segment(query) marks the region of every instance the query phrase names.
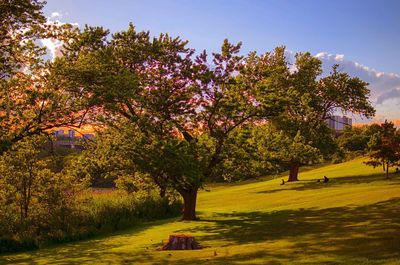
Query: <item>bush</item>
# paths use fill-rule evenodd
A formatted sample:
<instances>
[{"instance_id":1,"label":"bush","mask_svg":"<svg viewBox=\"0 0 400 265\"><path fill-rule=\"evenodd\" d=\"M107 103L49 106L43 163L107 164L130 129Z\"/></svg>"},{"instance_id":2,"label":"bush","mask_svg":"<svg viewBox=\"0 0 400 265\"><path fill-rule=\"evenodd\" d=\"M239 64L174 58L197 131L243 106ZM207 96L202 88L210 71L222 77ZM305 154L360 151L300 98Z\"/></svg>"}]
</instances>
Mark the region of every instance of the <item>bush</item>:
<instances>
[{"instance_id":1,"label":"bush","mask_svg":"<svg viewBox=\"0 0 400 265\"><path fill-rule=\"evenodd\" d=\"M38 248L36 243L32 239L30 240L17 240L10 238L0 238L0 253L10 252L21 251L33 250Z\"/></svg>"},{"instance_id":2,"label":"bush","mask_svg":"<svg viewBox=\"0 0 400 265\"><path fill-rule=\"evenodd\" d=\"M176 200L169 201L160 197L155 193L135 195L126 193L121 191L105 190L100 192L88 190L77 196L74 202L69 208L56 211L50 211L41 217L33 218L23 225L19 223L18 215L14 212L13 217L9 214L0 220L3 224L8 220L8 226L1 226L2 237L0 239L0 253L35 249L46 245L84 239L118 230L135 226L141 222L174 217L180 214L182 207L181 202Z\"/></svg>"},{"instance_id":3,"label":"bush","mask_svg":"<svg viewBox=\"0 0 400 265\"><path fill-rule=\"evenodd\" d=\"M151 192L139 192L130 194L122 191L104 190L100 192L85 189L86 183L76 176L61 172L55 173L48 168L50 163L41 151L42 139L36 137L22 141L0 157L0 253L4 252L34 249L49 244L81 239L133 226L139 222L144 221L177 216L181 208L180 202L174 200L170 201L157 195L155 191Z\"/></svg>"}]
</instances>

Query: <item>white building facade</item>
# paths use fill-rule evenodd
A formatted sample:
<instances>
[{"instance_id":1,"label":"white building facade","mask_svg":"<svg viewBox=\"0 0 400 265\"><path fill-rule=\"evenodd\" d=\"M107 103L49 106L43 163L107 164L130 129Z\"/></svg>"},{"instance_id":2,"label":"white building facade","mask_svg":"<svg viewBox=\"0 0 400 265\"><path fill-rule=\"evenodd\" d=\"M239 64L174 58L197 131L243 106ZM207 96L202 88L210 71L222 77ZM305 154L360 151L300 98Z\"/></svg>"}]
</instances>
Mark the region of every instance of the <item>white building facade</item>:
<instances>
[{"instance_id":1,"label":"white building facade","mask_svg":"<svg viewBox=\"0 0 400 265\"><path fill-rule=\"evenodd\" d=\"M352 126L352 119L345 116L339 116L333 115L335 116L331 116L328 120L327 118L326 122L330 128L335 130L337 131L341 131L347 126Z\"/></svg>"}]
</instances>

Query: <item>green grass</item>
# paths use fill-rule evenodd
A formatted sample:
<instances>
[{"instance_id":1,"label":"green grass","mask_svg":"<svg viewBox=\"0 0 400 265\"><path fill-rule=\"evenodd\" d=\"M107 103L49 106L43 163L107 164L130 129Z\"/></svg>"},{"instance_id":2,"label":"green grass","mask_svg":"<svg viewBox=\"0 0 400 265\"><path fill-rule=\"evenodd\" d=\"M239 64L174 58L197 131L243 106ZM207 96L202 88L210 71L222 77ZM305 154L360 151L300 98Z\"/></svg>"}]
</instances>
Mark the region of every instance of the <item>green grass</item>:
<instances>
[{"instance_id":1,"label":"green grass","mask_svg":"<svg viewBox=\"0 0 400 265\"><path fill-rule=\"evenodd\" d=\"M201 220L194 222L183 222L173 219L147 223L133 229L124 231L101 238L62 245L36 251L10 255L0 256L0 263L21 264L339 264L400 264L400 176L393 174L391 180L385 180L381 169L373 169L362 164L362 159L357 159L346 163L321 167L301 173L299 182L280 185L280 178L267 181L253 181L240 184L209 186L210 191L200 192L198 200L198 213ZM186 251L157 251L172 233L185 233L194 235L201 244L208 247L200 250ZM315 181L325 175L331 179L326 185Z\"/></svg>"}]
</instances>

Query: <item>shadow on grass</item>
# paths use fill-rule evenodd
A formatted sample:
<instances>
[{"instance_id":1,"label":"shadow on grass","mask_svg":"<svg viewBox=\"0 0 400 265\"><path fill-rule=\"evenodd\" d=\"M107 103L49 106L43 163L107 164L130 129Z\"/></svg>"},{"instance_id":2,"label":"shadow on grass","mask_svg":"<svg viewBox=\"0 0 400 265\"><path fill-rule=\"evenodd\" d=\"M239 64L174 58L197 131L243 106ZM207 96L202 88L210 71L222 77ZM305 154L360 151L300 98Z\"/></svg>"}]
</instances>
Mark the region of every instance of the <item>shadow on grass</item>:
<instances>
[{"instance_id":1,"label":"shadow on grass","mask_svg":"<svg viewBox=\"0 0 400 265\"><path fill-rule=\"evenodd\" d=\"M155 221L142 223L132 228L118 231L94 237L90 239L81 241L68 243L60 245L56 245L42 249L19 253L15 253L16 256L12 257L12 253L5 254L0 256L0 264L43 264L43 261L36 261L40 259L45 259L47 264L58 264L62 265L73 264L84 264L89 261L92 264L96 264L96 259L99 263L104 262L110 264L119 264L119 262L112 263L112 260L107 262L103 259L108 255L114 256L112 249L122 247L124 238L129 238L138 234L152 227L167 224L178 220L178 218L171 218ZM114 243L116 244L110 243L114 237L119 237L120 244ZM138 250L132 249L133 253Z\"/></svg>"},{"instance_id":2,"label":"shadow on grass","mask_svg":"<svg viewBox=\"0 0 400 265\"><path fill-rule=\"evenodd\" d=\"M371 260L390 259L400 259L399 247L400 243L400 198L395 198L390 200L370 205L357 207L341 207L325 209L308 209L279 211L270 213L258 212L227 214L220 214L213 220L203 220L213 224L208 226L200 226L183 232L194 232L198 231L207 232L208 235L198 237L198 242L219 241L223 247L244 244L253 244L263 242L271 242L283 239L292 242L292 247L287 250L285 259L294 260L298 257L310 256L324 254L343 258L356 259L367 258ZM265 255L269 259L282 259L281 253L276 253L266 250ZM229 264L234 264L234 260L229 260Z\"/></svg>"},{"instance_id":3,"label":"shadow on grass","mask_svg":"<svg viewBox=\"0 0 400 265\"><path fill-rule=\"evenodd\" d=\"M287 210L272 212L256 212L225 214L218 214L212 219L202 220L194 228L177 231L170 231L177 233L195 233L199 232L204 234L195 237L199 242L206 245L211 242L218 243L220 248L244 245L255 245L254 250L246 253L214 257L210 254L210 259L198 259L181 257L177 260L171 257L176 254L155 255L156 249L161 246L161 242L156 242L148 248L136 249L132 246L132 251L119 252L118 247L127 247L124 238L128 238L155 225L162 225L173 220L166 220L150 223L137 228L121 232L118 243L106 238L70 244L64 248L54 248L28 253L28 257L16 257L9 263L38 264L37 259L45 259L48 264L83 264L87 263L96 264L96 261L108 264L139 264L143 263L164 264L233 264L246 263L251 264L252 259L263 259L268 264L292 263L305 257L309 258L310 263L319 263L312 258L322 255L330 257L333 261L324 261L324 264L337 264L336 260L353 264L368 261L380 262L390 260L400 260L399 248L400 244L400 197L370 205L354 207L341 207L325 209L311 209ZM262 243L266 246L280 240L290 243L286 249L257 249L257 243ZM8 263L0 257L0 263Z\"/></svg>"},{"instance_id":4,"label":"shadow on grass","mask_svg":"<svg viewBox=\"0 0 400 265\"><path fill-rule=\"evenodd\" d=\"M318 176L312 180L300 180L296 182L287 183L274 189L269 188L268 190L256 192L259 193L273 193L290 190L293 191L302 191L316 189L326 188L349 184L354 185L365 184L369 184L375 182L381 182L383 181L390 182L389 185L400 185L400 174L391 174L389 179L386 179L384 173L373 174L360 176L350 176L336 177L330 178L329 183L317 182L318 179L322 179L322 177L318 178Z\"/></svg>"}]
</instances>

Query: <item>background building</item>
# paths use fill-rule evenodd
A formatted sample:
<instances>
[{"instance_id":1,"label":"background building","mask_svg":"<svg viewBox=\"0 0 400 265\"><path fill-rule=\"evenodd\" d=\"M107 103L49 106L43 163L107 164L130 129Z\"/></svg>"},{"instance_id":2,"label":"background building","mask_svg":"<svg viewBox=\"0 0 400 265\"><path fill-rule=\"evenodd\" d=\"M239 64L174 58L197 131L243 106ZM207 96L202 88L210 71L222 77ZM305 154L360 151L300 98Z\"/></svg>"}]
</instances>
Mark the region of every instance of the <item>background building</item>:
<instances>
[{"instance_id":1,"label":"background building","mask_svg":"<svg viewBox=\"0 0 400 265\"><path fill-rule=\"evenodd\" d=\"M338 131L342 131L345 127L346 126L352 126L352 119L345 116L339 116L333 115L335 116L331 116L328 120L327 118L326 122L330 128L335 130Z\"/></svg>"},{"instance_id":2,"label":"background building","mask_svg":"<svg viewBox=\"0 0 400 265\"><path fill-rule=\"evenodd\" d=\"M59 129L55 131L53 131L53 134L55 138L53 142L53 146L56 147L60 147L64 148L73 149L83 150L84 148L84 142L88 140L92 140L94 138L94 134L88 133L86 133L82 135L77 135L75 130L69 129L66 134L63 129Z\"/></svg>"}]
</instances>

